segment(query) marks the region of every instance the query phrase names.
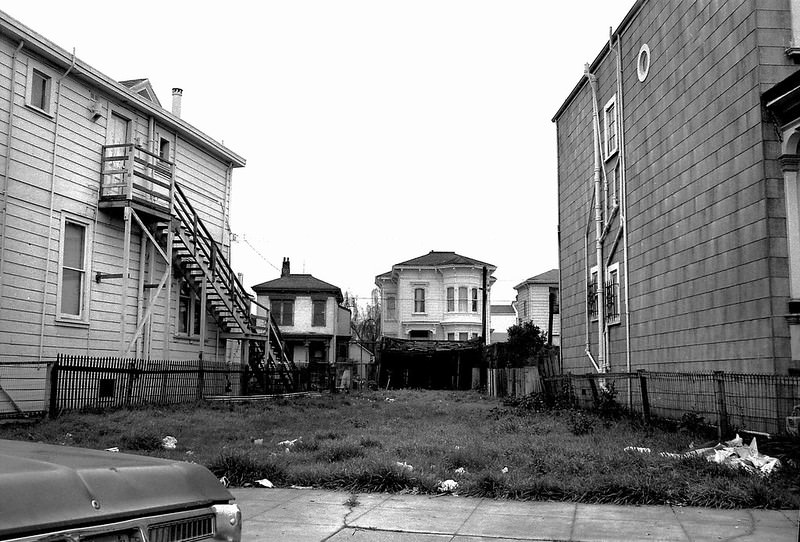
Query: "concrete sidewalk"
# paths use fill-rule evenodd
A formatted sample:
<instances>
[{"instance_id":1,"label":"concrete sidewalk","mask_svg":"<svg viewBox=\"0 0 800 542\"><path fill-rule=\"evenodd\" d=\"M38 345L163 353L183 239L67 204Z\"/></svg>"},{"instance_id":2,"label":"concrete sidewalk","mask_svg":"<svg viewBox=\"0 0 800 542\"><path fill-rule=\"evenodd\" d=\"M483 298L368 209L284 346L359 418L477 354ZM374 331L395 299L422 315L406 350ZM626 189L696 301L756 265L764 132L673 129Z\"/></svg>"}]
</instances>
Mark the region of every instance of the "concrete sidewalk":
<instances>
[{"instance_id":1,"label":"concrete sidewalk","mask_svg":"<svg viewBox=\"0 0 800 542\"><path fill-rule=\"evenodd\" d=\"M376 494L357 494L357 506L349 506L349 493L316 490L273 489L233 489L233 493L244 514L243 540L247 542L270 541L325 541L452 542L569 541L633 541L637 540L710 541L798 542L798 511L736 510L650 506L589 505L570 503L501 501L478 498Z\"/></svg>"}]
</instances>

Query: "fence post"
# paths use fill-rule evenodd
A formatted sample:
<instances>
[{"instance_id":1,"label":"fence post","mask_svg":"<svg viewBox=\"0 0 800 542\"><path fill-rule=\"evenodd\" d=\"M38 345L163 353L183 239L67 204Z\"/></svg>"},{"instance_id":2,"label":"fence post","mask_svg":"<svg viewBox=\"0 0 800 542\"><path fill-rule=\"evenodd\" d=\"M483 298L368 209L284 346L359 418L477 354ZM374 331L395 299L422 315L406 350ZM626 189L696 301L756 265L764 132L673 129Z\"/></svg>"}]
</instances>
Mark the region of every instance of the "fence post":
<instances>
[{"instance_id":1,"label":"fence post","mask_svg":"<svg viewBox=\"0 0 800 542\"><path fill-rule=\"evenodd\" d=\"M713 375L715 379L715 391L718 420L718 438L720 442L728 431L728 418L726 404L724 377L724 371L714 371Z\"/></svg>"},{"instance_id":2,"label":"fence post","mask_svg":"<svg viewBox=\"0 0 800 542\"><path fill-rule=\"evenodd\" d=\"M204 353L200 352L198 362L198 375L196 397L197 401L202 400L203 396L204 388L204 369L203 354Z\"/></svg>"},{"instance_id":3,"label":"fence post","mask_svg":"<svg viewBox=\"0 0 800 542\"><path fill-rule=\"evenodd\" d=\"M240 374L240 395L244 396L248 395L249 366L245 364L241 373Z\"/></svg>"},{"instance_id":4,"label":"fence post","mask_svg":"<svg viewBox=\"0 0 800 542\"><path fill-rule=\"evenodd\" d=\"M593 406L596 407L599 405L599 396L597 387L597 383L591 374L585 375L588 377L592 395L593 401Z\"/></svg>"},{"instance_id":5,"label":"fence post","mask_svg":"<svg viewBox=\"0 0 800 542\"><path fill-rule=\"evenodd\" d=\"M650 409L648 392L647 385L646 371L641 369L637 371L639 376L640 386L642 401L643 418L645 423L649 425L651 421Z\"/></svg>"},{"instance_id":6,"label":"fence post","mask_svg":"<svg viewBox=\"0 0 800 542\"><path fill-rule=\"evenodd\" d=\"M130 405L132 397L133 391L133 384L135 376L136 369L135 365L135 361L131 361L129 365L127 372L126 370L128 376L126 385L125 400L125 405Z\"/></svg>"},{"instance_id":7,"label":"fence post","mask_svg":"<svg viewBox=\"0 0 800 542\"><path fill-rule=\"evenodd\" d=\"M50 393L49 398L49 408L48 410L50 419L58 416L58 395L57 391L58 389L59 367L61 360L62 354L58 354L57 358L52 364L50 369L49 380Z\"/></svg>"}]
</instances>

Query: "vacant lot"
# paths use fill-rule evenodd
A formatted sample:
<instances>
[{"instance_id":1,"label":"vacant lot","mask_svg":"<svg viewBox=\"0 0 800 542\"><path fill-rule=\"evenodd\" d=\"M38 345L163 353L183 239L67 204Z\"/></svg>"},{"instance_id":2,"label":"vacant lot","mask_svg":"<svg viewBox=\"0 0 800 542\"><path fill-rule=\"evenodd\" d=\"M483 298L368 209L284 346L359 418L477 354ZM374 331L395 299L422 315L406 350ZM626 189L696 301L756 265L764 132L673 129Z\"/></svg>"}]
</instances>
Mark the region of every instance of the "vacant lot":
<instances>
[{"instance_id":1,"label":"vacant lot","mask_svg":"<svg viewBox=\"0 0 800 542\"><path fill-rule=\"evenodd\" d=\"M539 411L464 392L401 391L325 395L254 404L205 404L65 415L30 426L0 426L0 438L25 439L103 449L117 447L122 451L193 461L206 465L219 476L226 476L232 485L243 486L265 478L277 486L311 486L352 491L406 491L435 494L442 480L457 481L456 494L532 500L566 500L590 503L669 504L722 507L800 508L800 470L791 455L782 455L784 468L766 479L696 458L671 459L622 451L625 446L644 446L656 451L688 451L691 441L699 445L708 438L691 433L642 427L635 419L605 417L562 409ZM177 449L165 450L160 444L165 435L177 438ZM762 452L777 455L765 440L758 443Z\"/></svg>"}]
</instances>

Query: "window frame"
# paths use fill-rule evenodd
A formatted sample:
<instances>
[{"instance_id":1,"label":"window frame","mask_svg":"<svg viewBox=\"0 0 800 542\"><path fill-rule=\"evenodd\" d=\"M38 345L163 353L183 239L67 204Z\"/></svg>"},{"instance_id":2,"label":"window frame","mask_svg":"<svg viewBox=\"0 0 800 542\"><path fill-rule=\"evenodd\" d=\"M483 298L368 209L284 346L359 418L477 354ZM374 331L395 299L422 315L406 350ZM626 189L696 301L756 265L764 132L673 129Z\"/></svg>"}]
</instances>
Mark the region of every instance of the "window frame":
<instances>
[{"instance_id":1,"label":"window frame","mask_svg":"<svg viewBox=\"0 0 800 542\"><path fill-rule=\"evenodd\" d=\"M413 314L426 314L426 309L425 305L426 301L426 288L421 286L414 286L414 301ZM421 296L417 296L419 292L421 292ZM419 307L422 310L418 310Z\"/></svg>"},{"instance_id":2,"label":"window frame","mask_svg":"<svg viewBox=\"0 0 800 542\"><path fill-rule=\"evenodd\" d=\"M312 299L312 327L326 327L326 321L327 299ZM317 308L321 306L322 310L320 315L319 313L318 315ZM321 323L317 318L321 315Z\"/></svg>"},{"instance_id":3,"label":"window frame","mask_svg":"<svg viewBox=\"0 0 800 542\"><path fill-rule=\"evenodd\" d=\"M386 309L386 321L396 321L396 297L393 295L388 295L385 297Z\"/></svg>"},{"instance_id":4,"label":"window frame","mask_svg":"<svg viewBox=\"0 0 800 542\"><path fill-rule=\"evenodd\" d=\"M177 281L177 290L178 294L176 316L176 335L183 338L198 338L201 334L201 314L202 306L200 297L197 293L185 279L181 277ZM186 299L186 316L185 329L182 329L183 320L181 316L181 307L184 302ZM188 294L184 296L184 285Z\"/></svg>"},{"instance_id":5,"label":"window frame","mask_svg":"<svg viewBox=\"0 0 800 542\"><path fill-rule=\"evenodd\" d=\"M471 304L471 312L478 312L479 308L479 303L478 288L473 287L471 290L471 297L472 295Z\"/></svg>"},{"instance_id":6,"label":"window frame","mask_svg":"<svg viewBox=\"0 0 800 542\"><path fill-rule=\"evenodd\" d=\"M615 262L606 268L606 277L604 286L606 287L606 295L605 297L606 309L611 305L608 294L608 287L612 282L612 274L617 280L613 283L617 287L613 289L614 295L614 305L616 308L616 315L611 315L610 311L606 310L605 313L606 323L609 325L615 325L620 324L620 315L621 309L620 302L621 298L619 289L620 289L619 263Z\"/></svg>"},{"instance_id":7,"label":"window frame","mask_svg":"<svg viewBox=\"0 0 800 542\"><path fill-rule=\"evenodd\" d=\"M293 298L283 298L270 299L270 309L272 317L275 319L278 326L294 327L295 299ZM286 312L284 309L287 303L288 303L291 308L289 323L285 323ZM280 310L276 312L274 308L276 303L280 303Z\"/></svg>"},{"instance_id":8,"label":"window frame","mask_svg":"<svg viewBox=\"0 0 800 542\"><path fill-rule=\"evenodd\" d=\"M455 287L449 286L446 290L446 312L455 312Z\"/></svg>"},{"instance_id":9,"label":"window frame","mask_svg":"<svg viewBox=\"0 0 800 542\"><path fill-rule=\"evenodd\" d=\"M58 278L56 300L56 322L85 325L89 325L89 312L91 276L92 248L92 220L62 210L60 224L59 258L58 265ZM82 283L79 288L80 298L79 304L80 308L79 314L63 313L62 301L65 291L63 284L64 276L64 256L66 227L67 223L81 226L83 230L84 255L83 253Z\"/></svg>"},{"instance_id":10,"label":"window frame","mask_svg":"<svg viewBox=\"0 0 800 542\"><path fill-rule=\"evenodd\" d=\"M27 77L25 93L25 106L50 118L54 117L53 107L54 103L54 84L55 76L51 70L39 65L34 65L34 62L29 61L27 69ZM43 99L46 103L44 108L34 103L33 98L33 85L35 73L41 75L45 80L45 88L42 95Z\"/></svg>"},{"instance_id":11,"label":"window frame","mask_svg":"<svg viewBox=\"0 0 800 542\"><path fill-rule=\"evenodd\" d=\"M466 286L459 286L458 291L458 312L462 313L469 312L469 297L468 299L469 292L469 288Z\"/></svg>"},{"instance_id":12,"label":"window frame","mask_svg":"<svg viewBox=\"0 0 800 542\"><path fill-rule=\"evenodd\" d=\"M618 109L616 105L616 94L614 94L605 105L603 109L604 139L604 148L606 152L605 159L607 160L618 152L619 132L619 126ZM613 137L609 139L609 117L613 120L612 128L613 132L612 133ZM609 110L612 110L612 115L609 115ZM613 147L609 144L613 142Z\"/></svg>"},{"instance_id":13,"label":"window frame","mask_svg":"<svg viewBox=\"0 0 800 542\"><path fill-rule=\"evenodd\" d=\"M589 286L593 286L594 302L593 300L594 311L591 310L592 306L589 301L589 295L593 292L587 292L587 305L586 309L590 317L590 321L595 322L598 320L598 306L599 302L598 279L598 266L594 266L590 269L589 278L589 282L587 285L587 290Z\"/></svg>"}]
</instances>

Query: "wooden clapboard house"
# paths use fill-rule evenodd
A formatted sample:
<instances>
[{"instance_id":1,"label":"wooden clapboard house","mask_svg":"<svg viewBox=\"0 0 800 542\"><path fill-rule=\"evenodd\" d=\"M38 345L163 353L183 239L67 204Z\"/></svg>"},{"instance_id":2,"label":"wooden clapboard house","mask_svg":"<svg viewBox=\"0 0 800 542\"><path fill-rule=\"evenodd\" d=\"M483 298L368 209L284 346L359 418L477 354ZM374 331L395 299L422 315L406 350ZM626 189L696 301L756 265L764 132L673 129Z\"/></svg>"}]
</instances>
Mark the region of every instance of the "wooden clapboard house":
<instances>
[{"instance_id":1,"label":"wooden clapboard house","mask_svg":"<svg viewBox=\"0 0 800 542\"><path fill-rule=\"evenodd\" d=\"M286 366L279 330L270 317L257 317L251 300L230 264L230 235L228 219L233 170L244 166L246 160L180 118L181 89L173 89L173 111L163 109L147 79L116 82L0 11L0 362L48 361L62 353L151 359L249 361L255 367Z\"/></svg>"}]
</instances>

